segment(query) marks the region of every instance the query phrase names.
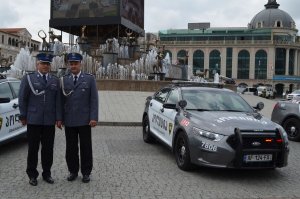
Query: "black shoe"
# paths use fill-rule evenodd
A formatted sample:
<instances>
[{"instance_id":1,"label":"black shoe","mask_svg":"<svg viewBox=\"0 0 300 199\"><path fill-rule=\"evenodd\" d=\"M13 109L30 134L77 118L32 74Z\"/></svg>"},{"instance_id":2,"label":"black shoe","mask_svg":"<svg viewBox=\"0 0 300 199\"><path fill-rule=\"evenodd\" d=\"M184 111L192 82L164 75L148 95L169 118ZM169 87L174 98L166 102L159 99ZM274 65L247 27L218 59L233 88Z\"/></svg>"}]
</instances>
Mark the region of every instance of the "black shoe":
<instances>
[{"instance_id":1,"label":"black shoe","mask_svg":"<svg viewBox=\"0 0 300 199\"><path fill-rule=\"evenodd\" d=\"M43 177L43 180L50 184L53 184L54 182L53 178L50 176L46 176L48 177Z\"/></svg>"},{"instance_id":2,"label":"black shoe","mask_svg":"<svg viewBox=\"0 0 300 199\"><path fill-rule=\"evenodd\" d=\"M87 183L91 180L90 179L89 175L83 175L82 180L83 183Z\"/></svg>"},{"instance_id":3,"label":"black shoe","mask_svg":"<svg viewBox=\"0 0 300 199\"><path fill-rule=\"evenodd\" d=\"M30 177L29 184L33 186L37 186L38 183L36 178L32 177L31 179Z\"/></svg>"},{"instance_id":4,"label":"black shoe","mask_svg":"<svg viewBox=\"0 0 300 199\"><path fill-rule=\"evenodd\" d=\"M70 173L67 178L68 181L73 181L77 178L78 174L72 173Z\"/></svg>"}]
</instances>

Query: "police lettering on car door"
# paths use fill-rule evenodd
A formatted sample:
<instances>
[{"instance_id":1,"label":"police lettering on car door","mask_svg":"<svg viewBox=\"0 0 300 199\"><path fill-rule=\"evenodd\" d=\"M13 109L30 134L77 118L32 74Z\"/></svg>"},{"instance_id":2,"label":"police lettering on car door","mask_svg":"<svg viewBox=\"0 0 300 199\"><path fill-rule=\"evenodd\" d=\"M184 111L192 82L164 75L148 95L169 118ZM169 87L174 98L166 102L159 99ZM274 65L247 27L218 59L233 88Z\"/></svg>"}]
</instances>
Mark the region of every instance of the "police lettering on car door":
<instances>
[{"instance_id":1,"label":"police lettering on car door","mask_svg":"<svg viewBox=\"0 0 300 199\"><path fill-rule=\"evenodd\" d=\"M166 120L156 114L153 114L152 121L152 123L156 125L158 127L164 130L164 132L167 132L168 128L167 130L168 125Z\"/></svg>"}]
</instances>

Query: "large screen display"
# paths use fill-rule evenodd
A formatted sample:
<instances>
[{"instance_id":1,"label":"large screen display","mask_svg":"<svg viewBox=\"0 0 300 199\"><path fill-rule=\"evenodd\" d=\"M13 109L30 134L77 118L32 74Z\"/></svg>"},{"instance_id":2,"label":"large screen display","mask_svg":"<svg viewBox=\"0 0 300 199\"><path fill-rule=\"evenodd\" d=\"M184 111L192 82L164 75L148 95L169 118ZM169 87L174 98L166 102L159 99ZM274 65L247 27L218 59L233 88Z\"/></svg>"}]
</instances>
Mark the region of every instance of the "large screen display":
<instances>
[{"instance_id":1,"label":"large screen display","mask_svg":"<svg viewBox=\"0 0 300 199\"><path fill-rule=\"evenodd\" d=\"M120 13L121 17L123 17L142 28L144 28L144 0L120 0L121 4L120 5Z\"/></svg>"},{"instance_id":2,"label":"large screen display","mask_svg":"<svg viewBox=\"0 0 300 199\"><path fill-rule=\"evenodd\" d=\"M51 19L79 18L89 18L100 17L115 16L119 16L119 0L52 0Z\"/></svg>"}]
</instances>

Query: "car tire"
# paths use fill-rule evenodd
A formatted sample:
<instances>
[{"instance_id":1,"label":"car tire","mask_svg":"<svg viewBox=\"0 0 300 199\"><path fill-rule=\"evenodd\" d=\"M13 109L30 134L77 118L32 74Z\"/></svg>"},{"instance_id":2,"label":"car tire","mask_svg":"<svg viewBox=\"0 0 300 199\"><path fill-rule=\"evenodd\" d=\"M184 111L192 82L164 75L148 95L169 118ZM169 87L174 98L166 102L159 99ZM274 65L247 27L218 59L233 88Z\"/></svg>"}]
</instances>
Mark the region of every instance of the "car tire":
<instances>
[{"instance_id":1,"label":"car tire","mask_svg":"<svg viewBox=\"0 0 300 199\"><path fill-rule=\"evenodd\" d=\"M188 144L187 137L184 132L180 132L176 137L174 148L174 153L177 164L178 167L182 170L186 171L191 170L192 166L190 157L190 153Z\"/></svg>"},{"instance_id":2,"label":"car tire","mask_svg":"<svg viewBox=\"0 0 300 199\"><path fill-rule=\"evenodd\" d=\"M285 121L284 121L283 125L282 125L286 132L288 136L289 140L294 141L300 141L300 120L296 118L290 118Z\"/></svg>"},{"instance_id":3,"label":"car tire","mask_svg":"<svg viewBox=\"0 0 300 199\"><path fill-rule=\"evenodd\" d=\"M145 116L143 119L142 125L143 129L143 138L144 142L149 143L153 143L154 139L152 135L151 134L149 120L148 116Z\"/></svg>"}]
</instances>

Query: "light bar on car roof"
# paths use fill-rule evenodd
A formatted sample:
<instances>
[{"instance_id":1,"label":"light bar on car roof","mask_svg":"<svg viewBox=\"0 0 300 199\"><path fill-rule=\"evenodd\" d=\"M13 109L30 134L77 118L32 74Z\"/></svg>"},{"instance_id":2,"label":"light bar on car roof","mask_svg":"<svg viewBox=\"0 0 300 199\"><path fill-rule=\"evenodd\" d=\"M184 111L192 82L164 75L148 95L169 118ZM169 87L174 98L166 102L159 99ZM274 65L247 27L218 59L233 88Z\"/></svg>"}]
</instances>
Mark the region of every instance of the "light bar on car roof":
<instances>
[{"instance_id":1,"label":"light bar on car roof","mask_svg":"<svg viewBox=\"0 0 300 199\"><path fill-rule=\"evenodd\" d=\"M224 86L224 84L223 83L207 82L200 82L186 81L174 80L173 79L172 84L176 86L191 87L206 87L219 88L223 88Z\"/></svg>"}]
</instances>

